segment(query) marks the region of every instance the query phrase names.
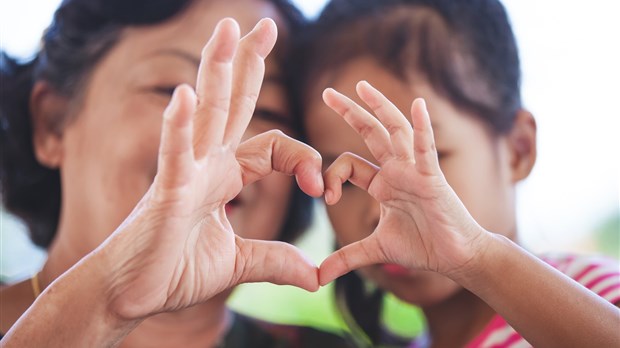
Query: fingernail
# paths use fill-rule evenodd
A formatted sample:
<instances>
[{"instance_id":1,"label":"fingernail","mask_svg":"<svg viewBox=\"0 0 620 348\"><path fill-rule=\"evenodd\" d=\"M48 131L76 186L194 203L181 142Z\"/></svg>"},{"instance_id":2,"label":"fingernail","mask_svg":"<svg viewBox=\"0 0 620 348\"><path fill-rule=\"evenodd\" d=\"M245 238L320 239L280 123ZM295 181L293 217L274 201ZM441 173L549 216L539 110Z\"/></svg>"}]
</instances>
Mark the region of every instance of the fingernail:
<instances>
[{"instance_id":1,"label":"fingernail","mask_svg":"<svg viewBox=\"0 0 620 348\"><path fill-rule=\"evenodd\" d=\"M329 190L329 189L325 191L325 200L328 205L331 202L333 194L331 190Z\"/></svg>"},{"instance_id":2,"label":"fingernail","mask_svg":"<svg viewBox=\"0 0 620 348\"><path fill-rule=\"evenodd\" d=\"M316 177L317 182L321 192L324 192L325 188L324 187L324 182L322 174L319 172Z\"/></svg>"},{"instance_id":3,"label":"fingernail","mask_svg":"<svg viewBox=\"0 0 620 348\"><path fill-rule=\"evenodd\" d=\"M426 103L424 98L419 98L421 104L424 109L426 109Z\"/></svg>"}]
</instances>

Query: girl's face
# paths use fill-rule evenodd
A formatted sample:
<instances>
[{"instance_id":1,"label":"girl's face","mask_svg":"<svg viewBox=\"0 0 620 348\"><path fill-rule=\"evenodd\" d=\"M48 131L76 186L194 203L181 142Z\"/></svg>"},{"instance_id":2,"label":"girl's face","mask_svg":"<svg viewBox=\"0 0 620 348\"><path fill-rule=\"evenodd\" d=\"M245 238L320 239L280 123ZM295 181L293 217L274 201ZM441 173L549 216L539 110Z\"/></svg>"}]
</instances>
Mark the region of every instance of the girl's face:
<instances>
[{"instance_id":1,"label":"girl's face","mask_svg":"<svg viewBox=\"0 0 620 348\"><path fill-rule=\"evenodd\" d=\"M64 227L80 231L68 234L73 238L72 247L86 253L101 243L127 216L152 183L157 169L157 157L163 113L175 86L184 83L194 86L202 49L219 20L230 16L239 22L242 34L249 32L262 17L272 17L278 24L280 41L286 37L285 27L275 7L266 2L253 0L221 1L198 1L178 16L167 22L152 26L130 28L124 31L119 42L96 66L83 93L75 118L65 129L61 137L62 158L60 163L62 186L61 231ZM273 239L277 237L286 214L293 182L289 176L275 174L245 188L227 208L229 218L236 232L244 237L259 239ZM277 49L266 60L266 74L254 116L244 138L275 128L291 134L291 116L280 76L281 72L276 59Z\"/></svg>"},{"instance_id":2,"label":"girl's face","mask_svg":"<svg viewBox=\"0 0 620 348\"><path fill-rule=\"evenodd\" d=\"M486 229L513 238L515 229L513 186L506 140L491 133L482 121L453 107L451 103L438 95L424 83L406 84L369 59L362 58L350 62L333 74L327 73L320 81L330 81L329 85L319 83L309 96L305 122L310 142L321 154L326 167L343 152L353 152L377 164L362 139L342 118L328 108L321 100L321 91L327 87L332 87L350 97L364 107L355 92L355 83L365 79L381 91L408 117L412 101L417 97L425 98L431 116L441 168L447 180L475 219ZM423 306L429 306L444 300L456 293L460 288L457 284L437 273L398 269L384 265L375 265L359 270L363 276L407 302ZM363 190L348 183L343 188L343 194L340 202L326 209L336 234L339 245L343 246L364 238L372 233L380 218L379 204Z\"/></svg>"}]
</instances>

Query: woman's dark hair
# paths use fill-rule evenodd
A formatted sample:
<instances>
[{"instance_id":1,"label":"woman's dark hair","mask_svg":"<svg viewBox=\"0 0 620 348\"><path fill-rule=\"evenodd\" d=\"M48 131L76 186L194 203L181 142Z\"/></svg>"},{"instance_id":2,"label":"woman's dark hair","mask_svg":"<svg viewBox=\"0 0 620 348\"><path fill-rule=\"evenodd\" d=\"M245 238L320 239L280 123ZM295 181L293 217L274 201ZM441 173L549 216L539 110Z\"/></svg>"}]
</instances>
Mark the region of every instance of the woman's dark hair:
<instances>
[{"instance_id":1,"label":"woman's dark hair","mask_svg":"<svg viewBox=\"0 0 620 348\"><path fill-rule=\"evenodd\" d=\"M130 26L157 24L170 19L187 7L194 0L64 0L54 15L53 21L43 35L41 49L31 61L21 64L0 51L0 184L3 203L6 209L22 219L27 225L31 239L38 246L47 248L53 239L58 225L61 201L61 185L59 171L42 166L35 157L32 136L33 130L29 106L30 95L35 82L45 80L58 94L76 99L82 87L86 84L93 69L118 41L124 28ZM310 223L312 212L312 200L296 187L292 195L293 201L281 235L282 240L290 241L300 234ZM287 0L267 0L278 9L290 31L296 33L305 23L303 15ZM61 119L52 121L59 125L65 122L68 115L60 115Z\"/></svg>"},{"instance_id":2,"label":"woman's dark hair","mask_svg":"<svg viewBox=\"0 0 620 348\"><path fill-rule=\"evenodd\" d=\"M314 23L303 32L295 46L293 58L298 64L295 96L302 107L316 94L320 96L320 88L336 78L344 65L358 58L369 58L404 82L413 84L423 82L456 107L481 120L496 134L504 134L512 128L517 113L521 107L520 84L520 66L516 42L505 9L498 0L331 0ZM353 272L336 281L337 301L352 329L361 328L373 344L385 343L385 331L380 324L382 296L380 292L366 292L364 282Z\"/></svg>"}]
</instances>

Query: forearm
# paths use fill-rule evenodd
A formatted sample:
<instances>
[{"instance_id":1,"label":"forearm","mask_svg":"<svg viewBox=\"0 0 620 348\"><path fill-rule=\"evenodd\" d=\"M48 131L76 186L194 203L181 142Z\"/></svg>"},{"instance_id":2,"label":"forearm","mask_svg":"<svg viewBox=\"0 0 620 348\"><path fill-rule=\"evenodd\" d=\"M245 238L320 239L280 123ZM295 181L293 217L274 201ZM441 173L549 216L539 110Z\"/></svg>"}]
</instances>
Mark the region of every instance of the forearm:
<instances>
[{"instance_id":1,"label":"forearm","mask_svg":"<svg viewBox=\"0 0 620 348\"><path fill-rule=\"evenodd\" d=\"M13 326L2 340L3 347L78 347L82 346L101 347L109 347L116 346L139 322L123 320L109 310L106 299L106 278L101 266L98 262L96 255L89 255L53 282L47 288Z\"/></svg>"},{"instance_id":2,"label":"forearm","mask_svg":"<svg viewBox=\"0 0 620 348\"><path fill-rule=\"evenodd\" d=\"M467 270L454 278L459 283L485 301L529 342L535 346L553 347L582 346L605 347L620 346L620 310L611 304L524 250L503 236L489 235L482 251L475 261L468 265Z\"/></svg>"}]
</instances>

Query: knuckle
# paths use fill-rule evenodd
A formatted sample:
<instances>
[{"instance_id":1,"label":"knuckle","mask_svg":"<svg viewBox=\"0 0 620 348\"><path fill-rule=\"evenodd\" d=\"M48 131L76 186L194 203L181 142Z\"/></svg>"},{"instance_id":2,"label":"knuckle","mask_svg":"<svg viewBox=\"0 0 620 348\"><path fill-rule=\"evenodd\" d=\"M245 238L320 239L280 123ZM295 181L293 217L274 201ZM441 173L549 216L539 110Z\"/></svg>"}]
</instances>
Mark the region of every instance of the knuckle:
<instances>
[{"instance_id":1,"label":"knuckle","mask_svg":"<svg viewBox=\"0 0 620 348\"><path fill-rule=\"evenodd\" d=\"M197 102L197 109L199 110L208 111L212 110L224 113L228 113L228 96L212 96L209 98L199 98Z\"/></svg>"},{"instance_id":2,"label":"knuckle","mask_svg":"<svg viewBox=\"0 0 620 348\"><path fill-rule=\"evenodd\" d=\"M276 138L288 138L282 130L278 129L272 129L270 130L265 132L269 137Z\"/></svg>"}]
</instances>

